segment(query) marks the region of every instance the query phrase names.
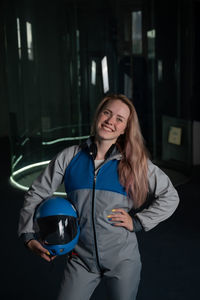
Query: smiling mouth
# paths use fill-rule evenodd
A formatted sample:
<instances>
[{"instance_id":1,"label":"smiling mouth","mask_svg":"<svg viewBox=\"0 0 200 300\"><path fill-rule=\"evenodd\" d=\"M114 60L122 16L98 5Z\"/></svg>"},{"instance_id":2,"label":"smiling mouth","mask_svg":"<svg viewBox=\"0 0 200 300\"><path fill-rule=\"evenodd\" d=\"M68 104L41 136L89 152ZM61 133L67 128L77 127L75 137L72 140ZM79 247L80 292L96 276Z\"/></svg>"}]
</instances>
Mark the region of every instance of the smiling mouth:
<instances>
[{"instance_id":1,"label":"smiling mouth","mask_svg":"<svg viewBox=\"0 0 200 300\"><path fill-rule=\"evenodd\" d=\"M114 130L107 126L103 124L102 123L102 127L105 131L109 132L113 132Z\"/></svg>"}]
</instances>

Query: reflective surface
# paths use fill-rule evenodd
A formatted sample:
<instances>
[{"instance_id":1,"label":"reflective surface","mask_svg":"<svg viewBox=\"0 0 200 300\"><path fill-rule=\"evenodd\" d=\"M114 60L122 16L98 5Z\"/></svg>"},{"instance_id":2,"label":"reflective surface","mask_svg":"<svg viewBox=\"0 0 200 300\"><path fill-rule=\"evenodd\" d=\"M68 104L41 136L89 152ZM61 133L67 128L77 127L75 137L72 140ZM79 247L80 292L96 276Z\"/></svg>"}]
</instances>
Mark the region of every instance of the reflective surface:
<instances>
[{"instance_id":1,"label":"reflective surface","mask_svg":"<svg viewBox=\"0 0 200 300\"><path fill-rule=\"evenodd\" d=\"M162 9L158 14L160 4L154 1L99 1L95 2L90 0L80 1L61 0L49 2L45 0L41 2L30 0L21 2L5 3L6 60L7 84L9 104L10 132L10 139L12 146L12 179L27 188L49 160L65 147L78 143L90 134L90 126L96 106L103 96L107 93L123 93L132 100L137 110L144 138L153 158L161 159L163 143L162 138L162 119L164 115L176 118L180 116L180 78L181 50L180 46L181 30L181 19L177 18L180 7L176 4L173 8L173 12L164 2ZM170 39L167 51L163 51L163 44ZM170 23L167 21L170 12Z\"/></svg>"}]
</instances>

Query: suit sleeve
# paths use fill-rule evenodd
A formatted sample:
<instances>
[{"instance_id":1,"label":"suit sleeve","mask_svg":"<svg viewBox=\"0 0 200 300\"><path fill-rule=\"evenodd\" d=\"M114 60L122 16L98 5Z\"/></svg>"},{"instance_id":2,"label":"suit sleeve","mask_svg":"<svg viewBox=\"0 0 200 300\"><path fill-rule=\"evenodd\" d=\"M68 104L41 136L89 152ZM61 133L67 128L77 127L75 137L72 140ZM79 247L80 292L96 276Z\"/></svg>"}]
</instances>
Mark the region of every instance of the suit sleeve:
<instances>
[{"instance_id":1,"label":"suit sleeve","mask_svg":"<svg viewBox=\"0 0 200 300\"><path fill-rule=\"evenodd\" d=\"M144 208L142 211L137 213L136 215L145 231L151 230L153 228L158 224L168 218L173 214L177 207L179 203L179 197L177 192L169 178L163 171L151 162L149 161L148 171L149 191L150 193L154 194L154 200L148 208Z\"/></svg>"},{"instance_id":2,"label":"suit sleeve","mask_svg":"<svg viewBox=\"0 0 200 300\"><path fill-rule=\"evenodd\" d=\"M45 169L33 183L29 190L27 191L25 195L23 207L21 208L20 213L18 228L18 235L23 238L24 242L33 238L34 238L35 229L34 224L34 219L33 221L35 211L38 205L44 200L52 196L54 192L55 192L62 182L64 177L65 170L71 159L73 157L74 149L71 147L60 153L51 161Z\"/></svg>"}]
</instances>

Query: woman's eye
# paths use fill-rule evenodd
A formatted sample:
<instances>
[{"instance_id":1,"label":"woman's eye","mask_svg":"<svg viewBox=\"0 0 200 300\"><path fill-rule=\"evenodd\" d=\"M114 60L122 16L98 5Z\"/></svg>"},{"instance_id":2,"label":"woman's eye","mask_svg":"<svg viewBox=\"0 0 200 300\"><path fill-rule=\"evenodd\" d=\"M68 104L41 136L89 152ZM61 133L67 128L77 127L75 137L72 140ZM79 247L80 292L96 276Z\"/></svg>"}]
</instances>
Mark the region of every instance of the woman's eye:
<instances>
[{"instance_id":1,"label":"woman's eye","mask_svg":"<svg viewBox=\"0 0 200 300\"><path fill-rule=\"evenodd\" d=\"M102 112L105 114L103 115L109 115L109 112L107 111Z\"/></svg>"},{"instance_id":2,"label":"woman's eye","mask_svg":"<svg viewBox=\"0 0 200 300\"><path fill-rule=\"evenodd\" d=\"M118 123L119 122L123 122L123 120L121 118L117 118Z\"/></svg>"}]
</instances>

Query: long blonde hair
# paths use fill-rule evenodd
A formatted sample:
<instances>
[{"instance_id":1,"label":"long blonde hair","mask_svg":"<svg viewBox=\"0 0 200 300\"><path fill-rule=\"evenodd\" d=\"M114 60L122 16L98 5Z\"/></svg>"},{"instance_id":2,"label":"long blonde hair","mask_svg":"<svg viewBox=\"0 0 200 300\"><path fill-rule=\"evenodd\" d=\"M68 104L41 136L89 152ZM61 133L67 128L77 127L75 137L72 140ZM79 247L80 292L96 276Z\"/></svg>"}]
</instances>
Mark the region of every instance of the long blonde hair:
<instances>
[{"instance_id":1,"label":"long blonde hair","mask_svg":"<svg viewBox=\"0 0 200 300\"><path fill-rule=\"evenodd\" d=\"M148 152L145 146L143 137L141 133L140 127L137 114L134 106L132 102L125 96L121 94L112 94L114 95L109 95L103 98L96 110L94 120L91 129L91 135L95 135L96 128L96 124L98 117L100 113L108 102L115 100L119 100L126 104L129 107L130 113L127 123L127 126L124 134L119 137L116 143L119 150L122 155L122 158L118 166L119 179L121 183L125 188L128 195L133 199L135 207L139 207L145 202L148 190L147 168Z\"/></svg>"}]
</instances>

